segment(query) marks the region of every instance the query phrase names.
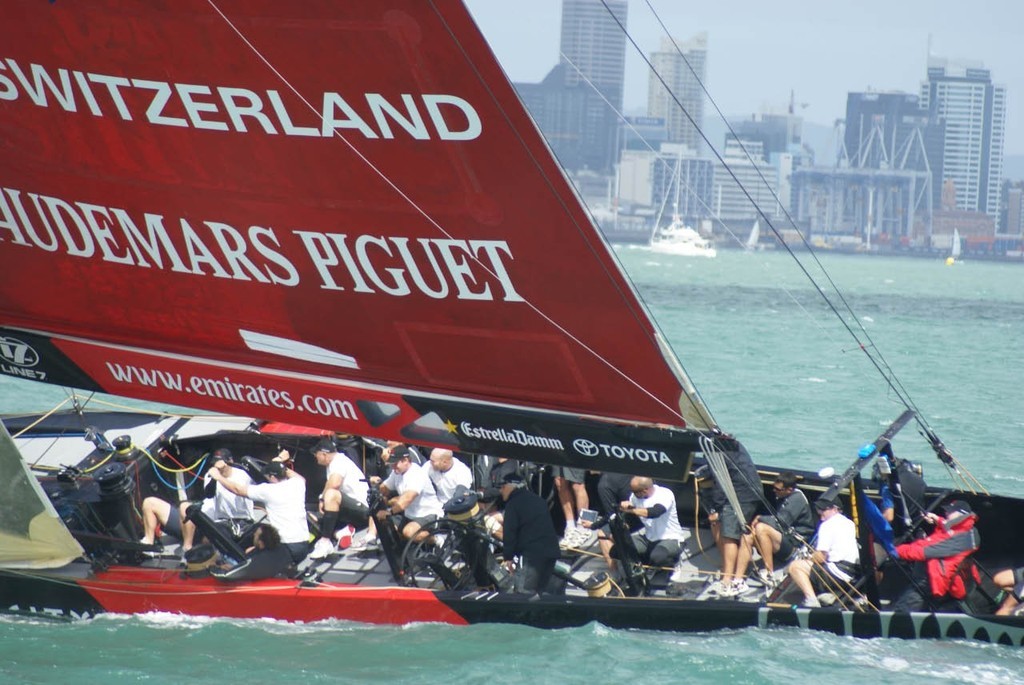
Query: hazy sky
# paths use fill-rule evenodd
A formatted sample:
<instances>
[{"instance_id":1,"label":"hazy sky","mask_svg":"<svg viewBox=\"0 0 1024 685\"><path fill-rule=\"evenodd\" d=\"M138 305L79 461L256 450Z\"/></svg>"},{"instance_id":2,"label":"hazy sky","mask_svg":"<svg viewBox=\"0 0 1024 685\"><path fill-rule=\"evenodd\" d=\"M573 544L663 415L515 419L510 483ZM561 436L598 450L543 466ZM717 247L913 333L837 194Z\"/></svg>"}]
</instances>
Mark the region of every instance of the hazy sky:
<instances>
[{"instance_id":1,"label":"hazy sky","mask_svg":"<svg viewBox=\"0 0 1024 685\"><path fill-rule=\"evenodd\" d=\"M925 77L929 35L935 56L980 60L992 73L994 82L1007 88L1006 154L1024 154L1024 0L872 0L813 2L806 0L648 0L677 40L684 41L699 31L708 31L708 89L727 116L786 108L792 89L807 121L829 125L845 115L846 92L873 89L917 93ZM512 81L538 82L558 60L561 0L465 0ZM663 33L645 0L629 0L628 30L646 54L657 46ZM626 110L645 109L648 83L647 67L627 41Z\"/></svg>"}]
</instances>

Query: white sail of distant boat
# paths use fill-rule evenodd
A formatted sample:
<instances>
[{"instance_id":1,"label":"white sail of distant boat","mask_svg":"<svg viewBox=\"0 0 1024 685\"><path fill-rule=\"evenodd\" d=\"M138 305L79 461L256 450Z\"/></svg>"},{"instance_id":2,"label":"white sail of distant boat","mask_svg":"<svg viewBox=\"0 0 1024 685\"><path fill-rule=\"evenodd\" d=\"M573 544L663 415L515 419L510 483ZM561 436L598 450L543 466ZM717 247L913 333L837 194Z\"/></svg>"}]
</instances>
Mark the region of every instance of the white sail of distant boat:
<instances>
[{"instance_id":1,"label":"white sail of distant boat","mask_svg":"<svg viewBox=\"0 0 1024 685\"><path fill-rule=\"evenodd\" d=\"M749 235L744 245L745 250L749 251L753 251L759 248L760 231L759 220L755 220Z\"/></svg>"},{"instance_id":2,"label":"white sail of distant boat","mask_svg":"<svg viewBox=\"0 0 1024 685\"><path fill-rule=\"evenodd\" d=\"M649 246L652 251L680 256L692 256L715 257L717 253L712 243L703 237L693 228L684 222L679 212L679 200L681 180L682 159L680 155L677 159L672 178L670 191L666 194L655 222L655 227L651 237ZM673 213L670 225L662 227L661 220L672 188L674 190Z\"/></svg>"},{"instance_id":3,"label":"white sail of distant boat","mask_svg":"<svg viewBox=\"0 0 1024 685\"><path fill-rule=\"evenodd\" d=\"M954 228L954 232L952 238L950 255L946 260L947 265L951 265L960 259L961 251L961 238L958 229Z\"/></svg>"}]
</instances>

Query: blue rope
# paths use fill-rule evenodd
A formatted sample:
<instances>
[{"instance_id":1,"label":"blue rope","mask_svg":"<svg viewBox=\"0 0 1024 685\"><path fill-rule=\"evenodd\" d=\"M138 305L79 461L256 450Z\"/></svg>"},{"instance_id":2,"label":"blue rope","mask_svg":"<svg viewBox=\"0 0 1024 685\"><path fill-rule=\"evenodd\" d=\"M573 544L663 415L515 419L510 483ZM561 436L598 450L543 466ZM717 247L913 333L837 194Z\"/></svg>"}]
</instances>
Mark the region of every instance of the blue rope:
<instances>
[{"instance_id":1,"label":"blue rope","mask_svg":"<svg viewBox=\"0 0 1024 685\"><path fill-rule=\"evenodd\" d=\"M177 490L178 486L175 484L169 483L162 475L154 460L150 462L157 478L168 488L172 490ZM183 487L184 490L190 488L201 478L198 474L207 459L205 455L197 467L197 472L193 477L192 481Z\"/></svg>"}]
</instances>

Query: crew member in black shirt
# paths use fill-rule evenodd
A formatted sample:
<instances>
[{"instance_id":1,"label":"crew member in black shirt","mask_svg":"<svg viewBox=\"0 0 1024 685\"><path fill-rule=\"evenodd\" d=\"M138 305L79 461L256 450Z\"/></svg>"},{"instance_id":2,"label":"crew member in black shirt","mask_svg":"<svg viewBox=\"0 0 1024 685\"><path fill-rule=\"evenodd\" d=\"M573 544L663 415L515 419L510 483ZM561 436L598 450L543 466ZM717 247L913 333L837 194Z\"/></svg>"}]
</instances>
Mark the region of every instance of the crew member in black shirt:
<instances>
[{"instance_id":1,"label":"crew member in black shirt","mask_svg":"<svg viewBox=\"0 0 1024 685\"><path fill-rule=\"evenodd\" d=\"M528 489L522 475L511 473L502 478L501 497L505 500L503 550L506 565L512 570L512 559L517 556L521 557L520 567L515 577L515 591L533 594L546 592L555 564L560 555L558 539L546 501Z\"/></svg>"}]
</instances>

